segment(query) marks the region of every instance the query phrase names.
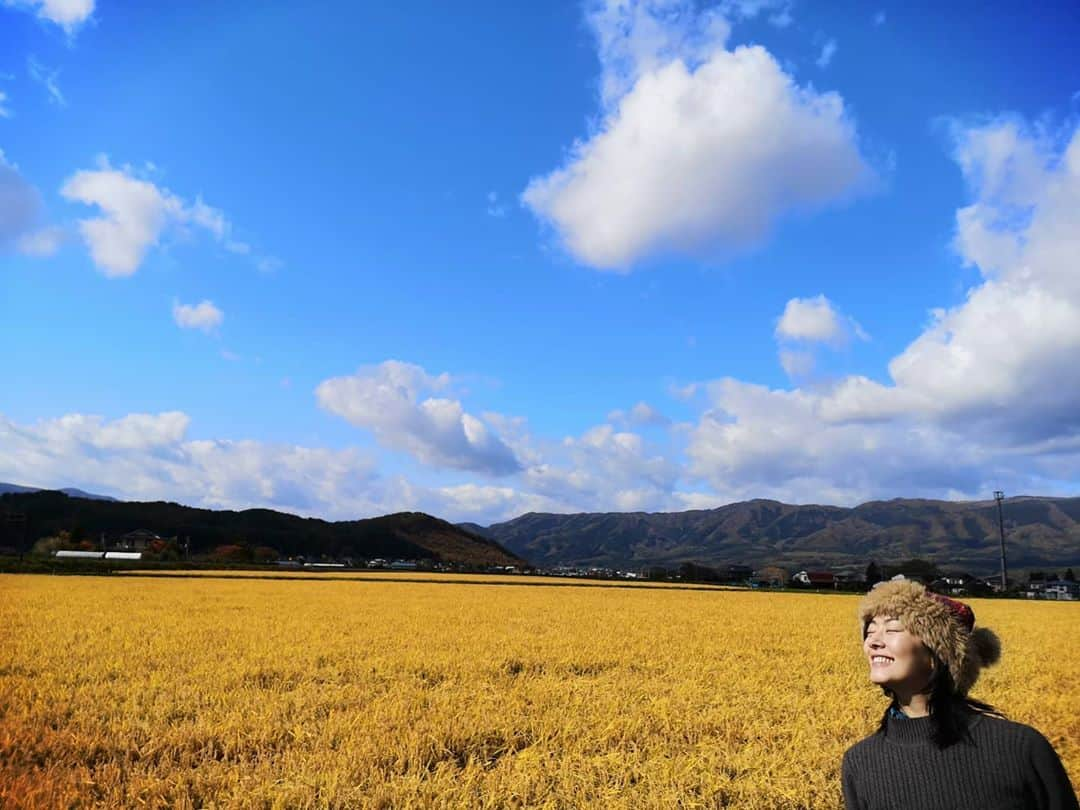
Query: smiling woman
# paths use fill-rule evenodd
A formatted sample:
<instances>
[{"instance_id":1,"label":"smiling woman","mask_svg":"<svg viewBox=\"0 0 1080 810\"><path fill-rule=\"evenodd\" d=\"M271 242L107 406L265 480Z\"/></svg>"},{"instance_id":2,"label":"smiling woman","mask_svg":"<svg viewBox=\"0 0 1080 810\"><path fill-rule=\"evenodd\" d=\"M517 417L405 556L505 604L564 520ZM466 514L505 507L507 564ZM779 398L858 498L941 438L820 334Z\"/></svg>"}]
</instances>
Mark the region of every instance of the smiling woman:
<instances>
[{"instance_id":1,"label":"smiling woman","mask_svg":"<svg viewBox=\"0 0 1080 810\"><path fill-rule=\"evenodd\" d=\"M1032 727L1009 721L990 706L967 695L983 667L997 663L1001 653L998 637L987 628L974 628L975 616L969 605L932 593L916 582L902 580L881 584L865 596L859 606L864 651L870 667L870 679L892 699L876 733L848 749L843 758L843 795L848 810L920 807L927 810L972 808L1002 810L1030 808L1075 809L1078 801L1058 756L1044 736Z\"/></svg>"}]
</instances>

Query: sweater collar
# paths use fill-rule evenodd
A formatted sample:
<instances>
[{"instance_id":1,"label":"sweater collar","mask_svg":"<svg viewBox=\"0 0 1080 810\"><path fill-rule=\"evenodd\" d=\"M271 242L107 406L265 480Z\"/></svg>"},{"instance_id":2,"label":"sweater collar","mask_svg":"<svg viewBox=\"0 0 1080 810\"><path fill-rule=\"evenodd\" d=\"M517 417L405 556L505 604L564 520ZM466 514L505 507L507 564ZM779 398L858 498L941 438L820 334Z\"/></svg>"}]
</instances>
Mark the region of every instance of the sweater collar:
<instances>
[{"instance_id":1,"label":"sweater collar","mask_svg":"<svg viewBox=\"0 0 1080 810\"><path fill-rule=\"evenodd\" d=\"M890 713L887 719L886 732L886 739L890 742L903 745L924 745L932 743L933 724L930 716L917 718L905 717L897 718Z\"/></svg>"},{"instance_id":2,"label":"sweater collar","mask_svg":"<svg viewBox=\"0 0 1080 810\"><path fill-rule=\"evenodd\" d=\"M888 742L906 746L933 745L933 722L929 716L913 718L905 716L901 718L895 717L890 714L887 718L885 735ZM974 713L969 722L969 729L978 723L982 718L982 714Z\"/></svg>"}]
</instances>

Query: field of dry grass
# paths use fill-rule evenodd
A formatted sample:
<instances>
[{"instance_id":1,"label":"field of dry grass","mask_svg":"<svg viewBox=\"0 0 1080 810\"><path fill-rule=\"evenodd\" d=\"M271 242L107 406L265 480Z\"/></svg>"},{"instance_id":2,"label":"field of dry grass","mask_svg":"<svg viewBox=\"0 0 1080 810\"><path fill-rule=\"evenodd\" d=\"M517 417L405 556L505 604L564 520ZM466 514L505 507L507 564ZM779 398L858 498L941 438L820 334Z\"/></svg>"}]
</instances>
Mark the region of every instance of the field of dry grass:
<instances>
[{"instance_id":1,"label":"field of dry grass","mask_svg":"<svg viewBox=\"0 0 1080 810\"><path fill-rule=\"evenodd\" d=\"M859 649L852 596L640 587L544 587L399 574L325 579L1 576L0 581L0 807L390 807L839 808L839 767L843 749L872 730L884 706L881 693L868 684ZM986 672L974 694L1041 730L1058 749L1075 784L1080 782L1080 669L1073 654L1078 614L1073 604L974 601L978 620L1000 633L1005 651L1001 665Z\"/></svg>"}]
</instances>

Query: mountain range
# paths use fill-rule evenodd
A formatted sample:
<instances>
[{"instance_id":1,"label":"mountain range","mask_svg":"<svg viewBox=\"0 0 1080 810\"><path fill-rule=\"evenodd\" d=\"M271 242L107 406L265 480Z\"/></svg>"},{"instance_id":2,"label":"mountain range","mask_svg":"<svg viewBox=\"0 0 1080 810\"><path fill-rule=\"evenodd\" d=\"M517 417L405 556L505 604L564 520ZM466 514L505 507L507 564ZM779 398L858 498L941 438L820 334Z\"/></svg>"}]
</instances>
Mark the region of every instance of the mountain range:
<instances>
[{"instance_id":1,"label":"mountain range","mask_svg":"<svg viewBox=\"0 0 1080 810\"><path fill-rule=\"evenodd\" d=\"M108 496L90 493L84 491L76 488L70 488L56 490L69 496L96 500L117 501L118 499ZM0 495L12 493L13 494L46 491L41 488L30 487L7 483L0 482Z\"/></svg>"},{"instance_id":2,"label":"mountain range","mask_svg":"<svg viewBox=\"0 0 1080 810\"><path fill-rule=\"evenodd\" d=\"M164 502L123 502L74 490L47 491L0 482L0 511L27 514L26 535L30 541L65 529L93 539L103 532L114 535L141 528L166 536L190 537L192 553L206 552L219 545L238 542L272 547L283 554L369 557L426 558L480 565L588 566L630 569L693 562L709 566L774 564L792 568L832 567L923 558L945 567L986 574L1000 569L998 508L994 500L963 502L909 499L867 502L858 506L794 505L761 498L711 509L664 513L531 513L487 526L471 523L452 524L424 513L401 513L363 520L332 522L266 510L213 511ZM1080 498L1017 496L1002 502L1009 569L1080 567ZM0 538L0 545L16 546L11 537ZM12 532L0 520L0 532Z\"/></svg>"},{"instance_id":3,"label":"mountain range","mask_svg":"<svg viewBox=\"0 0 1080 810\"><path fill-rule=\"evenodd\" d=\"M485 535L539 566L561 565L630 568L652 565L677 565L685 560L715 566L730 564L760 565L775 564L791 568L828 567L923 558L948 567L988 573L999 570L1000 540L996 501L959 502L906 499L870 502L851 508L817 505L793 505L758 498L713 509L666 513L528 514L486 527L462 523L472 532ZM1003 504L1007 554L1010 567L1059 567L1080 565L1080 498L1020 497L1006 498Z\"/></svg>"},{"instance_id":4,"label":"mountain range","mask_svg":"<svg viewBox=\"0 0 1080 810\"><path fill-rule=\"evenodd\" d=\"M39 538L53 536L65 530L76 540L86 539L96 543L102 534L113 541L127 532L144 529L163 537L189 538L192 555L206 554L223 545L266 546L285 556L423 559L477 566L520 565L524 562L492 540L466 531L450 523L422 513L406 512L363 520L332 522L261 509L239 511L198 509L169 502L126 502L69 496L60 491L40 491L0 493L0 545L12 549L25 548Z\"/></svg>"}]
</instances>

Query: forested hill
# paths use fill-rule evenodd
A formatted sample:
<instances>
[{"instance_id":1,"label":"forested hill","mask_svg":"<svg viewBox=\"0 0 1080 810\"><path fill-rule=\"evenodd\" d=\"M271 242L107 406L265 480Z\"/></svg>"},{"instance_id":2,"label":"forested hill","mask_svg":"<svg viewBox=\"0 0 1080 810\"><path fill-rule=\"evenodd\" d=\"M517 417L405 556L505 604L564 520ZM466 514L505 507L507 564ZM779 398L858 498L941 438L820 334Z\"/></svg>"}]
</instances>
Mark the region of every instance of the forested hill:
<instances>
[{"instance_id":1,"label":"forested hill","mask_svg":"<svg viewBox=\"0 0 1080 810\"><path fill-rule=\"evenodd\" d=\"M191 554L207 553L221 545L236 544L271 547L284 555L375 558L429 559L473 565L515 565L524 562L496 542L424 513L409 512L356 521L331 522L263 509L224 511L199 509L168 502L120 502L71 497L55 490L0 494L0 546L19 547L23 523L8 520L5 515L25 515L25 538L30 542L68 530L77 539L97 540L103 532L110 538L143 528L164 537L190 538Z\"/></svg>"},{"instance_id":2,"label":"forested hill","mask_svg":"<svg viewBox=\"0 0 1080 810\"><path fill-rule=\"evenodd\" d=\"M862 564L870 560L895 561L919 557L977 572L996 570L999 557L998 507L994 501L962 502L898 499L869 502L853 508L813 505L791 505L769 500L755 500L727 505L718 509L665 513L638 513L528 514L478 530L538 565L591 565L608 567L676 564L689 560L709 565L740 563L754 565L773 563L792 566ZM1009 565L1061 567L1080 564L1080 498L1015 497L1004 500Z\"/></svg>"}]
</instances>

